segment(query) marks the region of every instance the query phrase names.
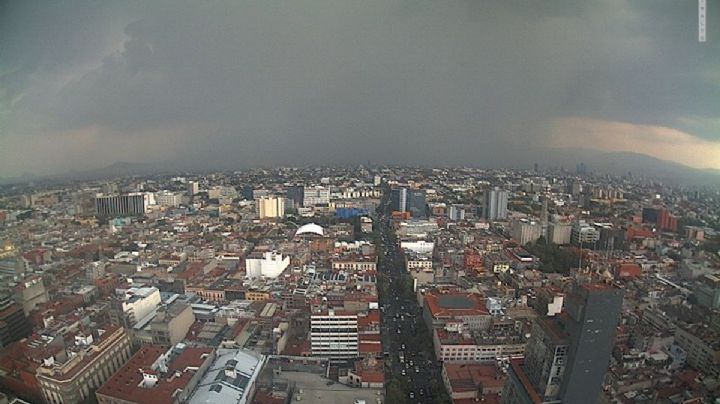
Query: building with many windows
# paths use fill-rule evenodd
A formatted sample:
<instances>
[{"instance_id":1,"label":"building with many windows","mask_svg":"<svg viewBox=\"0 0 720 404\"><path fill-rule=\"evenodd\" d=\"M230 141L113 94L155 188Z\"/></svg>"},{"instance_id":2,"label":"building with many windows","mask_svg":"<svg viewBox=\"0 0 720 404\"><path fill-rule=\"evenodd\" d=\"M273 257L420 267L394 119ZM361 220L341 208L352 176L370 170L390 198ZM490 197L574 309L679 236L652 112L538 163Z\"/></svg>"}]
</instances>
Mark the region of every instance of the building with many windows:
<instances>
[{"instance_id":1,"label":"building with many windows","mask_svg":"<svg viewBox=\"0 0 720 404\"><path fill-rule=\"evenodd\" d=\"M317 205L329 205L330 201L330 189L326 187L320 186L313 187L305 187L303 191L303 200L302 207L311 207Z\"/></svg>"},{"instance_id":2,"label":"building with many windows","mask_svg":"<svg viewBox=\"0 0 720 404\"><path fill-rule=\"evenodd\" d=\"M123 327L109 327L105 329L92 330L92 333L75 335L74 345L67 347L63 356L50 356L44 360L44 364L37 369L37 378L44 398L47 403L54 404L77 403L92 397L95 391L117 371L131 357L131 339Z\"/></svg>"},{"instance_id":3,"label":"building with many windows","mask_svg":"<svg viewBox=\"0 0 720 404\"><path fill-rule=\"evenodd\" d=\"M504 220L507 216L508 192L497 187L485 192L485 196L483 210L483 217L489 220Z\"/></svg>"},{"instance_id":4,"label":"building with many windows","mask_svg":"<svg viewBox=\"0 0 720 404\"><path fill-rule=\"evenodd\" d=\"M129 216L140 216L145 214L147 207L147 199L145 195L141 193L131 193L123 195L104 195L100 194L95 197L96 214L100 217Z\"/></svg>"},{"instance_id":5,"label":"building with many windows","mask_svg":"<svg viewBox=\"0 0 720 404\"><path fill-rule=\"evenodd\" d=\"M310 321L310 329L311 351L313 356L325 357L333 359L352 359L358 357L358 315L330 309L320 313L312 314Z\"/></svg>"},{"instance_id":6,"label":"building with many windows","mask_svg":"<svg viewBox=\"0 0 720 404\"><path fill-rule=\"evenodd\" d=\"M284 217L285 213L285 199L281 197L262 197L257 199L256 200L256 206L257 214L259 219L272 219L277 218Z\"/></svg>"},{"instance_id":7,"label":"building with many windows","mask_svg":"<svg viewBox=\"0 0 720 404\"><path fill-rule=\"evenodd\" d=\"M623 290L606 283L589 283L575 285L574 289L564 300L564 311L556 315L537 319L530 339L528 343L524 360L513 360L509 369L509 377L503 392L503 402L508 404L563 403L573 403L596 402L601 390L614 344L623 298Z\"/></svg>"}]
</instances>

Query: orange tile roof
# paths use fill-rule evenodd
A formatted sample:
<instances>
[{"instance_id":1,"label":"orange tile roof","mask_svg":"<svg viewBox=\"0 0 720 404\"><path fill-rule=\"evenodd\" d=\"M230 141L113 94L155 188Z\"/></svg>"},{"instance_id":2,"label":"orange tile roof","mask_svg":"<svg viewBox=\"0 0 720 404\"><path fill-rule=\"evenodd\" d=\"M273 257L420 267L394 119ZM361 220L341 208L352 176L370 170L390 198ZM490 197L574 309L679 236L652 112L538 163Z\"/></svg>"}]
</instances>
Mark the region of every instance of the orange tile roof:
<instances>
[{"instance_id":1,"label":"orange tile roof","mask_svg":"<svg viewBox=\"0 0 720 404\"><path fill-rule=\"evenodd\" d=\"M152 346L145 346L139 351L98 390L97 394L136 403L172 404L174 400L173 395L177 389L183 389L190 381L194 375L193 371L185 372L186 367L200 367L206 359L202 355L211 353L213 348L185 348L168 367L168 377L160 377L156 385L148 388L138 386L143 379L140 369L150 371L150 367L158 357L166 352L169 347L154 345ZM180 376L175 376L176 371L180 372Z\"/></svg>"}]
</instances>

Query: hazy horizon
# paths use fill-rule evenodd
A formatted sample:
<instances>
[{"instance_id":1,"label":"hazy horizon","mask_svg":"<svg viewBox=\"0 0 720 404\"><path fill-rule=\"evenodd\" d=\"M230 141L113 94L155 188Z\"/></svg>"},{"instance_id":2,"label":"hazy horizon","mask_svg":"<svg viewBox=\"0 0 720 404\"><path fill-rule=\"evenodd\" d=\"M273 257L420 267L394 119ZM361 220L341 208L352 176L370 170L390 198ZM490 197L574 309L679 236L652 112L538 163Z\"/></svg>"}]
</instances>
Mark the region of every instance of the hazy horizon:
<instances>
[{"instance_id":1,"label":"hazy horizon","mask_svg":"<svg viewBox=\"0 0 720 404\"><path fill-rule=\"evenodd\" d=\"M697 1L656 0L576 2L366 0L362 2L319 0L263 2L213 2L212 6L186 1L120 2L60 1L51 3L14 0L0 6L0 177L101 168L118 161L166 163L197 167L357 163L450 164L526 165L542 160L545 148L580 148L604 152L634 152L695 167L720 169L720 6L708 4L707 43L697 42Z\"/></svg>"}]
</instances>

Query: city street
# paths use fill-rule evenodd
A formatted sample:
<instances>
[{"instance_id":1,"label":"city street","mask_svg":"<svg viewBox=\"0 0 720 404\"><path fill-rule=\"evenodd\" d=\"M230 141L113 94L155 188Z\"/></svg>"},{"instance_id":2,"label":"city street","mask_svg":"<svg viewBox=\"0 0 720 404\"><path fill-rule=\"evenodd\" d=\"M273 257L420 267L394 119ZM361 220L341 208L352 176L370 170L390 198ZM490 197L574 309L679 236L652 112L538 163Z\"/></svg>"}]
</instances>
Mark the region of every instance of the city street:
<instances>
[{"instance_id":1,"label":"city street","mask_svg":"<svg viewBox=\"0 0 720 404\"><path fill-rule=\"evenodd\" d=\"M422 310L418 305L412 290L412 278L405 273L403 253L396 242L394 233L389 225L387 216L381 215L379 219L380 240L383 252L380 257L379 267L380 277L379 299L382 313L382 328L381 333L388 375L387 397L389 402L398 402L403 397L405 403L422 403L451 402L445 392L440 375L441 368L434 358L431 338L422 320Z\"/></svg>"}]
</instances>

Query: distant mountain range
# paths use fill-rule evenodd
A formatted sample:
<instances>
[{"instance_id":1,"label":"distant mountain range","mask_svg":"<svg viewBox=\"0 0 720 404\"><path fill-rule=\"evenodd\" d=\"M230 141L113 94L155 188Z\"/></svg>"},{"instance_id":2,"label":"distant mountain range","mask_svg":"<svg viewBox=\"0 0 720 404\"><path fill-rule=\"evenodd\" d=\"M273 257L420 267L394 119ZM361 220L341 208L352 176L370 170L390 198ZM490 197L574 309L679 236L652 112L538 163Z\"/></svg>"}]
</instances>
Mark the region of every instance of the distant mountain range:
<instances>
[{"instance_id":1,"label":"distant mountain range","mask_svg":"<svg viewBox=\"0 0 720 404\"><path fill-rule=\"evenodd\" d=\"M655 178L672 183L683 183L691 185L720 185L720 170L714 169L698 169L674 162L660 159L644 154L629 152L600 152L592 150L582 149L556 148L558 149L548 149L547 153L543 158L545 164L557 166L562 164L568 171L574 171L577 164L582 162L587 166L589 171L605 173L615 175L625 175L630 173L635 177L643 176L651 178Z\"/></svg>"},{"instance_id":2,"label":"distant mountain range","mask_svg":"<svg viewBox=\"0 0 720 404\"><path fill-rule=\"evenodd\" d=\"M585 163L589 172L597 172L615 175L625 175L630 173L635 177L643 176L657 179L671 183L681 183L691 185L720 185L720 169L697 169L674 162L660 159L643 154L628 152L602 152L586 149L556 148L530 150L531 158L526 157L529 149L525 149L524 164L515 166L527 168L535 162L544 167L562 167L573 173L578 163ZM87 180L122 177L136 175L171 174L201 170L203 168L183 166L174 162L149 163L117 162L108 166L94 170L72 171L61 174L38 176L27 174L20 177L8 178L0 178L1 185L26 183L33 181L38 182L68 180ZM512 166L512 158L508 158L504 166ZM208 167L204 170L211 170L215 167Z\"/></svg>"}]
</instances>

